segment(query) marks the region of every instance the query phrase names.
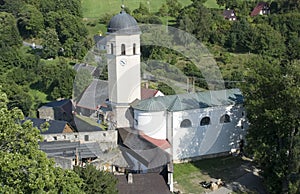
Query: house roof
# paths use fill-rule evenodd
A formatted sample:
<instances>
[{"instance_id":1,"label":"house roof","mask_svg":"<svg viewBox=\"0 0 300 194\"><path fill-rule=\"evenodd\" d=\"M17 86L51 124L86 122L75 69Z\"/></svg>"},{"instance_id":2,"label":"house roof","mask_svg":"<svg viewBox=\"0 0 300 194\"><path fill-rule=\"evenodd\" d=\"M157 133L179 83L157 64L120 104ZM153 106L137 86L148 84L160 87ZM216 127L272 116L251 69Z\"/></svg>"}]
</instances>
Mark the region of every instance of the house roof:
<instances>
[{"instance_id":1,"label":"house roof","mask_svg":"<svg viewBox=\"0 0 300 194\"><path fill-rule=\"evenodd\" d=\"M77 72L82 69L85 69L89 71L91 75L93 75L97 68L95 66L89 65L85 63L82 63L74 65L74 67L73 67L76 72Z\"/></svg>"},{"instance_id":2,"label":"house roof","mask_svg":"<svg viewBox=\"0 0 300 194\"><path fill-rule=\"evenodd\" d=\"M158 139L153 138L140 131L139 134L141 137L150 142L154 145L161 148L162 149L166 149L171 147L170 142L169 144L168 140L164 140Z\"/></svg>"},{"instance_id":3,"label":"house roof","mask_svg":"<svg viewBox=\"0 0 300 194\"><path fill-rule=\"evenodd\" d=\"M29 120L32 121L34 127L36 127L42 132L40 133L44 135L49 134L54 134L63 133L64 130L67 124L71 129L72 129L68 122L59 120L51 120L47 121L46 119L28 118L25 120ZM42 129L42 124L46 123L44 122L48 122L49 123L49 127L48 130L44 131Z\"/></svg>"},{"instance_id":4,"label":"house roof","mask_svg":"<svg viewBox=\"0 0 300 194\"><path fill-rule=\"evenodd\" d=\"M132 174L133 179L133 183L130 184L128 183L126 175L118 175L116 176L118 180L117 186L118 192L120 194L138 194L136 193L143 194L155 194L153 193L160 194L169 194L171 193L164 179L161 175L154 173L149 173L145 174Z\"/></svg>"},{"instance_id":5,"label":"house roof","mask_svg":"<svg viewBox=\"0 0 300 194\"><path fill-rule=\"evenodd\" d=\"M261 10L265 9L269 7L269 4L265 2L259 2L253 10L250 15L251 16L255 16L259 14Z\"/></svg>"},{"instance_id":6,"label":"house roof","mask_svg":"<svg viewBox=\"0 0 300 194\"><path fill-rule=\"evenodd\" d=\"M120 149L116 148L114 149L109 149L108 151L102 152L102 154L95 160L91 162L92 164L97 165L102 165L108 163L119 167L123 167L128 168L129 166L129 165L126 159L126 156L124 156L122 151Z\"/></svg>"},{"instance_id":7,"label":"house roof","mask_svg":"<svg viewBox=\"0 0 300 194\"><path fill-rule=\"evenodd\" d=\"M208 91L195 93L181 94L164 96L160 96L132 103L132 107L137 110L157 112L158 111L168 111L173 112L194 109L204 108L218 106L235 104L239 104L243 103L243 97L239 89L227 89L229 90Z\"/></svg>"},{"instance_id":8,"label":"house roof","mask_svg":"<svg viewBox=\"0 0 300 194\"><path fill-rule=\"evenodd\" d=\"M106 45L107 41L106 37L104 36L98 35L94 35L94 41L97 45L98 43L102 45Z\"/></svg>"},{"instance_id":9,"label":"house roof","mask_svg":"<svg viewBox=\"0 0 300 194\"><path fill-rule=\"evenodd\" d=\"M96 109L100 107L98 106L102 104L109 98L108 95L108 82L103 80L95 79L93 79L93 81L91 83L83 93L80 98L76 105L76 107L80 107L92 110L98 110Z\"/></svg>"},{"instance_id":10,"label":"house roof","mask_svg":"<svg viewBox=\"0 0 300 194\"><path fill-rule=\"evenodd\" d=\"M79 157L80 158L91 158L100 157L98 156L102 155L102 150L101 152L100 147L98 143L96 142L90 142L88 143L80 143L78 147L77 146Z\"/></svg>"},{"instance_id":11,"label":"house roof","mask_svg":"<svg viewBox=\"0 0 300 194\"><path fill-rule=\"evenodd\" d=\"M224 10L223 13L223 15L225 19L236 18L236 16L234 10Z\"/></svg>"},{"instance_id":12,"label":"house roof","mask_svg":"<svg viewBox=\"0 0 300 194\"><path fill-rule=\"evenodd\" d=\"M61 156L71 158L75 158L76 150L79 144L79 142L61 141L54 141L50 142L39 142L40 149L46 153L48 157Z\"/></svg>"},{"instance_id":13,"label":"house roof","mask_svg":"<svg viewBox=\"0 0 300 194\"><path fill-rule=\"evenodd\" d=\"M170 161L170 157L168 153L164 151L160 148L143 138L139 135L139 131L131 128L119 128L118 131L123 144L123 147L121 147L121 150L127 152L137 159L140 162L150 169L157 169L165 165Z\"/></svg>"},{"instance_id":14,"label":"house roof","mask_svg":"<svg viewBox=\"0 0 300 194\"><path fill-rule=\"evenodd\" d=\"M80 159L85 158L95 158L101 154L101 152L99 144L95 142L87 143L74 142L66 141L53 141L49 142L39 142L40 149L46 153L48 157L60 156L65 157L71 158L75 158L77 152Z\"/></svg>"},{"instance_id":15,"label":"house roof","mask_svg":"<svg viewBox=\"0 0 300 194\"><path fill-rule=\"evenodd\" d=\"M76 115L74 117L75 124L78 132L89 132L98 131L102 131L102 128L98 127L99 126L92 125L82 119ZM96 125L96 120L95 123Z\"/></svg>"},{"instance_id":16,"label":"house roof","mask_svg":"<svg viewBox=\"0 0 300 194\"><path fill-rule=\"evenodd\" d=\"M46 104L39 108L40 109L42 109L52 107L52 108L57 107L62 107L67 104L72 102L71 101L70 99L62 99L64 100L54 101L50 102Z\"/></svg>"},{"instance_id":17,"label":"house roof","mask_svg":"<svg viewBox=\"0 0 300 194\"><path fill-rule=\"evenodd\" d=\"M144 100L142 99L147 99L153 97L155 97L156 93L157 95L158 90L146 88L141 88L141 99Z\"/></svg>"}]
</instances>

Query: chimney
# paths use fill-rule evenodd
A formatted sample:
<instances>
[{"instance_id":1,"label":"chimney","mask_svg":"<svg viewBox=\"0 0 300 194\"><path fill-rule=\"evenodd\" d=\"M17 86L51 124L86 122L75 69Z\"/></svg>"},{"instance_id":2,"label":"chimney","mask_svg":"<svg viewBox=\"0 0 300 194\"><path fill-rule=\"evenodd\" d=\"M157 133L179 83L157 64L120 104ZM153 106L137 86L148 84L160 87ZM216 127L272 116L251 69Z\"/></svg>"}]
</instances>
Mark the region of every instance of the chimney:
<instances>
[{"instance_id":1,"label":"chimney","mask_svg":"<svg viewBox=\"0 0 300 194\"><path fill-rule=\"evenodd\" d=\"M129 173L127 177L128 181L128 184L132 184L133 182L133 177L132 173Z\"/></svg>"}]
</instances>

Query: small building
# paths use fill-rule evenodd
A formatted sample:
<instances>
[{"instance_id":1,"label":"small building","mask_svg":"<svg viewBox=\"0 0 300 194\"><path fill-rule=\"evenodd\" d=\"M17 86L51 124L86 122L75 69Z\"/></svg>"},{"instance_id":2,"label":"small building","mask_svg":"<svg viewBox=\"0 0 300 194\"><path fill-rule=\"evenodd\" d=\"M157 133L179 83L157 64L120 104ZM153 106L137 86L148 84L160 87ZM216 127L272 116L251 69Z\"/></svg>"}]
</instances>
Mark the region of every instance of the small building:
<instances>
[{"instance_id":1,"label":"small building","mask_svg":"<svg viewBox=\"0 0 300 194\"><path fill-rule=\"evenodd\" d=\"M106 51L106 45L107 41L104 35L103 37L101 33L100 35L94 35L94 38L95 46L98 50L102 51Z\"/></svg>"},{"instance_id":2,"label":"small building","mask_svg":"<svg viewBox=\"0 0 300 194\"><path fill-rule=\"evenodd\" d=\"M54 140L54 141L58 140L57 136L54 134L60 134L73 133L77 131L73 129L73 128L68 122L59 120L51 120L32 118L28 118L25 120L28 120L32 121L34 127L38 128L43 136L44 136L45 140L50 141Z\"/></svg>"},{"instance_id":3,"label":"small building","mask_svg":"<svg viewBox=\"0 0 300 194\"><path fill-rule=\"evenodd\" d=\"M224 10L223 12L223 15L224 19L231 21L236 21L237 19L236 15L234 11L235 10L226 9L228 10Z\"/></svg>"},{"instance_id":4,"label":"small building","mask_svg":"<svg viewBox=\"0 0 300 194\"><path fill-rule=\"evenodd\" d=\"M252 17L259 15L266 15L270 14L270 7L268 3L264 2L259 2L253 10L250 15Z\"/></svg>"},{"instance_id":5,"label":"small building","mask_svg":"<svg viewBox=\"0 0 300 194\"><path fill-rule=\"evenodd\" d=\"M100 155L102 154L101 150L100 149L100 145L96 142L82 143L78 141L74 142L68 141L56 141L52 142L39 142L40 149L46 153L48 158L54 158L56 162L56 165L64 168L69 169L73 167L75 165L84 165L87 163L89 163L94 160Z\"/></svg>"},{"instance_id":6,"label":"small building","mask_svg":"<svg viewBox=\"0 0 300 194\"><path fill-rule=\"evenodd\" d=\"M61 100L50 102L44 105L38 109L39 118L41 119L52 120L57 120L66 121L71 124L71 126L75 128L73 113L74 107L70 99L65 99Z\"/></svg>"}]
</instances>

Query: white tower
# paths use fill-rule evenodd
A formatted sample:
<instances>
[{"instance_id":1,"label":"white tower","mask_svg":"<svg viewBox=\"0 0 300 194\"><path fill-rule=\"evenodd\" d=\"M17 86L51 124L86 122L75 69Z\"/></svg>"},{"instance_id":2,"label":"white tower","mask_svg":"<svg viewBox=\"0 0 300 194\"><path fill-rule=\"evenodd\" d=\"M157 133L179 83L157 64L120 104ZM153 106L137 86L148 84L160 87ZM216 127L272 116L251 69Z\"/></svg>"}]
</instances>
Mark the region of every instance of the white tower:
<instances>
[{"instance_id":1,"label":"white tower","mask_svg":"<svg viewBox=\"0 0 300 194\"><path fill-rule=\"evenodd\" d=\"M109 100L112 106L114 121L116 124L116 128L127 127L133 127L133 114L131 113L129 104L135 100L141 98L140 57L140 36L141 32L135 19L123 10L119 14L115 15L109 22L107 36L107 60L108 70L109 92Z\"/></svg>"}]
</instances>

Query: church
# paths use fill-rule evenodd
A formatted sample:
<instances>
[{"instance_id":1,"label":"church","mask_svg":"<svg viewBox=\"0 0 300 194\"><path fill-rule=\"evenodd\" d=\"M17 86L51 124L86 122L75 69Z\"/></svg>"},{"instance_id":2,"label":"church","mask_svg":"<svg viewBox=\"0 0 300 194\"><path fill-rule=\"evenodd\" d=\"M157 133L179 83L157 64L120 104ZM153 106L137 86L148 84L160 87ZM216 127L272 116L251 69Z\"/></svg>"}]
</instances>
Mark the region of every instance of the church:
<instances>
[{"instance_id":1,"label":"church","mask_svg":"<svg viewBox=\"0 0 300 194\"><path fill-rule=\"evenodd\" d=\"M245 137L247 127L246 116L243 104L243 97L239 89L211 90L202 92L181 94L153 97L148 99L141 99L141 72L140 57L141 59L140 41L141 31L135 19L123 10L119 14L115 15L109 22L106 39L107 60L108 70L108 84L109 98L108 103L112 110L113 117L110 121L119 132L119 136L127 152L129 158L132 158L133 168L138 171L145 172L149 172L151 169L170 162L180 162L188 160L227 154L231 151L238 148L238 142ZM152 146L142 146L146 142Z\"/></svg>"}]
</instances>

